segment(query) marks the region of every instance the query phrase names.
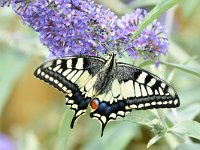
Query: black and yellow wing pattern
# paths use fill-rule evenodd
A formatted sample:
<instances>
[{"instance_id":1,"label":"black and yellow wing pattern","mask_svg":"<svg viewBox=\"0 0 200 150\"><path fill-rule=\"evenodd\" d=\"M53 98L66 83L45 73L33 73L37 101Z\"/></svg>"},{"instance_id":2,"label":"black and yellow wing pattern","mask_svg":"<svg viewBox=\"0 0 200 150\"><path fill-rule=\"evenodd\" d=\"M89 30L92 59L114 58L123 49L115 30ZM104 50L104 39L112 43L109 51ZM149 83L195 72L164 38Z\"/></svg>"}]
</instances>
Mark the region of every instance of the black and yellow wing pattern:
<instances>
[{"instance_id":1,"label":"black and yellow wing pattern","mask_svg":"<svg viewBox=\"0 0 200 150\"><path fill-rule=\"evenodd\" d=\"M52 60L41 65L35 72L35 76L53 86L66 95L66 105L69 105L71 109L75 111L71 124L71 128L73 128L75 120L80 116L84 114L89 104L92 110L90 114L91 118L96 118L101 122L102 128L101 136L108 121L114 120L118 117L123 117L133 109L137 109L168 108L178 107L180 104L178 96L175 90L162 79L143 69L127 64L116 62L115 55L114 53L106 59L90 56L69 57Z\"/></svg>"}]
</instances>

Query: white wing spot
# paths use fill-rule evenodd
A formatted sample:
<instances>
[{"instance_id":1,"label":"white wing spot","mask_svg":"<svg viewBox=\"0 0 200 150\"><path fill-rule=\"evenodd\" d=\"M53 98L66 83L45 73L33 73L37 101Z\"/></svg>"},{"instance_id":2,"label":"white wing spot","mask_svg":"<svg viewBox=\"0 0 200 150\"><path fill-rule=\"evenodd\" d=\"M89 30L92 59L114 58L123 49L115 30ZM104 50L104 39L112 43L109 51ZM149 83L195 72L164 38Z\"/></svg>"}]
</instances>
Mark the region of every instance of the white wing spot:
<instances>
[{"instance_id":1,"label":"white wing spot","mask_svg":"<svg viewBox=\"0 0 200 150\"><path fill-rule=\"evenodd\" d=\"M44 76L46 74L43 72L41 72L41 76Z\"/></svg>"},{"instance_id":2,"label":"white wing spot","mask_svg":"<svg viewBox=\"0 0 200 150\"><path fill-rule=\"evenodd\" d=\"M144 97L147 96L147 92L144 86L145 85L141 85L142 94Z\"/></svg>"},{"instance_id":3,"label":"white wing spot","mask_svg":"<svg viewBox=\"0 0 200 150\"><path fill-rule=\"evenodd\" d=\"M137 105L133 104L129 106L131 107L129 108L133 108L133 109L137 108Z\"/></svg>"},{"instance_id":4,"label":"white wing spot","mask_svg":"<svg viewBox=\"0 0 200 150\"><path fill-rule=\"evenodd\" d=\"M67 76L72 70L70 69L65 70L62 74L63 76Z\"/></svg>"},{"instance_id":5,"label":"white wing spot","mask_svg":"<svg viewBox=\"0 0 200 150\"><path fill-rule=\"evenodd\" d=\"M125 84L122 80L122 82L120 86L121 90L121 94L124 99L127 99L126 88Z\"/></svg>"},{"instance_id":6,"label":"white wing spot","mask_svg":"<svg viewBox=\"0 0 200 150\"><path fill-rule=\"evenodd\" d=\"M76 116L78 116L82 114L83 112L83 110L79 110L76 114Z\"/></svg>"},{"instance_id":7,"label":"white wing spot","mask_svg":"<svg viewBox=\"0 0 200 150\"><path fill-rule=\"evenodd\" d=\"M78 70L75 70L71 72L67 77L68 80L70 80L74 75L77 71Z\"/></svg>"},{"instance_id":8,"label":"white wing spot","mask_svg":"<svg viewBox=\"0 0 200 150\"><path fill-rule=\"evenodd\" d=\"M144 84L145 83L145 79L148 74L144 72L141 73L143 74L140 74L137 80L138 82Z\"/></svg>"},{"instance_id":9,"label":"white wing spot","mask_svg":"<svg viewBox=\"0 0 200 150\"><path fill-rule=\"evenodd\" d=\"M160 101L157 102L158 105L162 105L162 102Z\"/></svg>"},{"instance_id":10,"label":"white wing spot","mask_svg":"<svg viewBox=\"0 0 200 150\"><path fill-rule=\"evenodd\" d=\"M153 93L150 87L147 86L147 90L149 95L153 95Z\"/></svg>"},{"instance_id":11,"label":"white wing spot","mask_svg":"<svg viewBox=\"0 0 200 150\"><path fill-rule=\"evenodd\" d=\"M57 71L58 73L62 73L63 68L62 70L62 68Z\"/></svg>"},{"instance_id":12,"label":"white wing spot","mask_svg":"<svg viewBox=\"0 0 200 150\"><path fill-rule=\"evenodd\" d=\"M72 100L68 100L68 104L73 104L75 102Z\"/></svg>"},{"instance_id":13,"label":"white wing spot","mask_svg":"<svg viewBox=\"0 0 200 150\"><path fill-rule=\"evenodd\" d=\"M63 85L64 84L60 83L58 85L61 89Z\"/></svg>"},{"instance_id":14,"label":"white wing spot","mask_svg":"<svg viewBox=\"0 0 200 150\"><path fill-rule=\"evenodd\" d=\"M87 70L85 71L84 71L82 75L80 77L75 83L81 88L92 78Z\"/></svg>"},{"instance_id":15,"label":"white wing spot","mask_svg":"<svg viewBox=\"0 0 200 150\"><path fill-rule=\"evenodd\" d=\"M54 73L55 72L60 69L61 65L59 65L54 68L53 69Z\"/></svg>"},{"instance_id":16,"label":"white wing spot","mask_svg":"<svg viewBox=\"0 0 200 150\"><path fill-rule=\"evenodd\" d=\"M166 84L165 83L161 83L161 87L164 89L166 86Z\"/></svg>"},{"instance_id":17,"label":"white wing spot","mask_svg":"<svg viewBox=\"0 0 200 150\"><path fill-rule=\"evenodd\" d=\"M62 88L64 92L65 90L66 92L67 88L65 86Z\"/></svg>"},{"instance_id":18,"label":"white wing spot","mask_svg":"<svg viewBox=\"0 0 200 150\"><path fill-rule=\"evenodd\" d=\"M72 97L72 93L70 93L66 94L70 97Z\"/></svg>"},{"instance_id":19,"label":"white wing spot","mask_svg":"<svg viewBox=\"0 0 200 150\"><path fill-rule=\"evenodd\" d=\"M72 68L72 59L68 59L70 60L67 60L67 68Z\"/></svg>"},{"instance_id":20,"label":"white wing spot","mask_svg":"<svg viewBox=\"0 0 200 150\"><path fill-rule=\"evenodd\" d=\"M77 72L71 80L72 83L73 81L73 83L77 81L81 74L82 74L83 70L81 70Z\"/></svg>"},{"instance_id":21,"label":"white wing spot","mask_svg":"<svg viewBox=\"0 0 200 150\"><path fill-rule=\"evenodd\" d=\"M72 91L71 90L67 90L66 93L72 93Z\"/></svg>"},{"instance_id":22,"label":"white wing spot","mask_svg":"<svg viewBox=\"0 0 200 150\"><path fill-rule=\"evenodd\" d=\"M130 106L126 106L125 109L128 110L132 108Z\"/></svg>"},{"instance_id":23,"label":"white wing spot","mask_svg":"<svg viewBox=\"0 0 200 150\"><path fill-rule=\"evenodd\" d=\"M120 85L117 79L115 79L112 83L112 91L113 97L117 97L120 93Z\"/></svg>"},{"instance_id":24,"label":"white wing spot","mask_svg":"<svg viewBox=\"0 0 200 150\"><path fill-rule=\"evenodd\" d=\"M101 116L101 119L104 124L106 123L106 117L105 116Z\"/></svg>"},{"instance_id":25,"label":"white wing spot","mask_svg":"<svg viewBox=\"0 0 200 150\"><path fill-rule=\"evenodd\" d=\"M160 95L164 95L163 91L161 87L159 87L159 91Z\"/></svg>"},{"instance_id":26,"label":"white wing spot","mask_svg":"<svg viewBox=\"0 0 200 150\"><path fill-rule=\"evenodd\" d=\"M54 82L56 84L60 83L59 82L59 81L55 79Z\"/></svg>"},{"instance_id":27,"label":"white wing spot","mask_svg":"<svg viewBox=\"0 0 200 150\"><path fill-rule=\"evenodd\" d=\"M40 74L41 73L41 69L38 69L37 72L37 74Z\"/></svg>"},{"instance_id":28,"label":"white wing spot","mask_svg":"<svg viewBox=\"0 0 200 150\"><path fill-rule=\"evenodd\" d=\"M150 105L150 103L145 103L145 107L149 107Z\"/></svg>"},{"instance_id":29,"label":"white wing spot","mask_svg":"<svg viewBox=\"0 0 200 150\"><path fill-rule=\"evenodd\" d=\"M155 95L159 95L158 91L156 89L155 91Z\"/></svg>"},{"instance_id":30,"label":"white wing spot","mask_svg":"<svg viewBox=\"0 0 200 150\"><path fill-rule=\"evenodd\" d=\"M140 87L138 83L136 81L135 83L135 91L136 97L140 97L141 95Z\"/></svg>"},{"instance_id":31,"label":"white wing spot","mask_svg":"<svg viewBox=\"0 0 200 150\"><path fill-rule=\"evenodd\" d=\"M168 104L168 101L164 101L163 103L164 105Z\"/></svg>"},{"instance_id":32,"label":"white wing spot","mask_svg":"<svg viewBox=\"0 0 200 150\"><path fill-rule=\"evenodd\" d=\"M171 100L167 103L172 104L174 102Z\"/></svg>"},{"instance_id":33,"label":"white wing spot","mask_svg":"<svg viewBox=\"0 0 200 150\"><path fill-rule=\"evenodd\" d=\"M50 77L49 80L52 81L55 79L52 77Z\"/></svg>"},{"instance_id":34,"label":"white wing spot","mask_svg":"<svg viewBox=\"0 0 200 150\"><path fill-rule=\"evenodd\" d=\"M125 87L127 88L123 89L126 91L127 97L135 97L135 92L134 85L132 80L128 80L130 81L125 82Z\"/></svg>"},{"instance_id":35,"label":"white wing spot","mask_svg":"<svg viewBox=\"0 0 200 150\"><path fill-rule=\"evenodd\" d=\"M122 111L118 111L117 114L123 116L126 114Z\"/></svg>"},{"instance_id":36,"label":"white wing spot","mask_svg":"<svg viewBox=\"0 0 200 150\"><path fill-rule=\"evenodd\" d=\"M177 105L178 104L178 100L177 98L174 102L174 105Z\"/></svg>"},{"instance_id":37,"label":"white wing spot","mask_svg":"<svg viewBox=\"0 0 200 150\"><path fill-rule=\"evenodd\" d=\"M72 108L77 109L78 109L78 105L77 104L73 104L72 107Z\"/></svg>"},{"instance_id":38,"label":"white wing spot","mask_svg":"<svg viewBox=\"0 0 200 150\"><path fill-rule=\"evenodd\" d=\"M47 75L46 73L45 78L48 79L49 77L48 73Z\"/></svg>"},{"instance_id":39,"label":"white wing spot","mask_svg":"<svg viewBox=\"0 0 200 150\"><path fill-rule=\"evenodd\" d=\"M143 108L144 106L144 104L140 104L139 103L138 108Z\"/></svg>"},{"instance_id":40,"label":"white wing spot","mask_svg":"<svg viewBox=\"0 0 200 150\"><path fill-rule=\"evenodd\" d=\"M61 64L61 62L62 62L59 58L56 62L57 65Z\"/></svg>"},{"instance_id":41,"label":"white wing spot","mask_svg":"<svg viewBox=\"0 0 200 150\"><path fill-rule=\"evenodd\" d=\"M78 58L77 63L75 67L77 69L83 69L83 58Z\"/></svg>"},{"instance_id":42,"label":"white wing spot","mask_svg":"<svg viewBox=\"0 0 200 150\"><path fill-rule=\"evenodd\" d=\"M100 116L102 115L96 113L94 114L92 115L99 118L102 117Z\"/></svg>"},{"instance_id":43,"label":"white wing spot","mask_svg":"<svg viewBox=\"0 0 200 150\"><path fill-rule=\"evenodd\" d=\"M110 118L116 118L117 115L115 113L111 113L109 117Z\"/></svg>"},{"instance_id":44,"label":"white wing spot","mask_svg":"<svg viewBox=\"0 0 200 150\"><path fill-rule=\"evenodd\" d=\"M151 87L152 86L156 83L156 80L153 78L152 78L147 85Z\"/></svg>"},{"instance_id":45,"label":"white wing spot","mask_svg":"<svg viewBox=\"0 0 200 150\"><path fill-rule=\"evenodd\" d=\"M151 102L151 105L156 105L156 102Z\"/></svg>"}]
</instances>

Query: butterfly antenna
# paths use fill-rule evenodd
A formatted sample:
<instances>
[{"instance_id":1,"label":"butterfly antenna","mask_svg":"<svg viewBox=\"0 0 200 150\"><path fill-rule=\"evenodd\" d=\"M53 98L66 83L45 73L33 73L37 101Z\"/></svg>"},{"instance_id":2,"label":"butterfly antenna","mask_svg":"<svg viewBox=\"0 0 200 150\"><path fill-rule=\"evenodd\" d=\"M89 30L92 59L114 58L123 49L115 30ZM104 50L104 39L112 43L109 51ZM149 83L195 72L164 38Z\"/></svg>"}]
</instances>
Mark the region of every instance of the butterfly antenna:
<instances>
[{"instance_id":1,"label":"butterfly antenna","mask_svg":"<svg viewBox=\"0 0 200 150\"><path fill-rule=\"evenodd\" d=\"M99 43L99 44L101 47L106 53L111 51L111 50L107 44L105 43L101 44L103 43Z\"/></svg>"}]
</instances>

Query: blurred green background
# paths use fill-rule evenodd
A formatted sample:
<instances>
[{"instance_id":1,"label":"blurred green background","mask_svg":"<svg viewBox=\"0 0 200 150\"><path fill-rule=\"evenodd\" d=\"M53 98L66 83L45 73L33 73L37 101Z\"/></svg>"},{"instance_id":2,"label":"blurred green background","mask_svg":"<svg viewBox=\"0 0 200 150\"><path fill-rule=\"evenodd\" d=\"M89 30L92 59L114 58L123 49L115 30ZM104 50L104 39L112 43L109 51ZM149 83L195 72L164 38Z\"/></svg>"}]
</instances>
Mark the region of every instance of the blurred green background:
<instances>
[{"instance_id":1,"label":"blurred green background","mask_svg":"<svg viewBox=\"0 0 200 150\"><path fill-rule=\"evenodd\" d=\"M97 121L90 118L88 113L79 119L73 130L69 129L69 125L73 114L71 110L65 106L64 96L56 90L47 84L45 84L34 77L33 72L43 62L48 53L48 49L40 44L38 34L22 23L21 19L15 14L11 8L0 8L0 141L6 141L3 143L9 145L11 150L19 149L22 150L45 150L64 149L62 146L66 144L66 149L73 150L104 150L108 149L119 150L141 150L146 149L147 143L154 135L150 127L134 123L130 118L125 121L117 121L109 123L105 130L103 138L100 137L100 125ZM200 1L196 0L190 1L184 0L176 7L174 7L165 13L160 19L162 24L166 26L169 32L170 47L167 55L161 58L161 61L181 64L200 69ZM200 115L198 115L200 111L200 78L194 75L166 65L161 65L158 69L153 65L143 67L166 80L176 89L180 97L181 107L177 109L175 120L180 121L190 119L200 121ZM132 11L138 7L150 10L161 0L99 0L98 2L109 8L120 16ZM169 134L164 136L161 140L149 148L149 150L164 150L173 149L185 142L178 139L173 139L174 137ZM173 120L174 116L171 117L171 109L164 109L165 113ZM199 141L193 139L189 142L199 143ZM59 127L67 130L59 131ZM142 118L149 117L144 115Z\"/></svg>"}]
</instances>

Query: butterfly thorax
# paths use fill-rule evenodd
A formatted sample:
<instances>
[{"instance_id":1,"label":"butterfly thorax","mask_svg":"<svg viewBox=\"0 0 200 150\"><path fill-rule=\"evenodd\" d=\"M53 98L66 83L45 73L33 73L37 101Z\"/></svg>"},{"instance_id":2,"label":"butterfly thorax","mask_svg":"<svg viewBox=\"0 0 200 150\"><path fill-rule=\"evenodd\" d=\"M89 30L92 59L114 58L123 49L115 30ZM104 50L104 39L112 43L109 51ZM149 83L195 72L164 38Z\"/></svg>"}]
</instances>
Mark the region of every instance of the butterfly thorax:
<instances>
[{"instance_id":1,"label":"butterfly thorax","mask_svg":"<svg viewBox=\"0 0 200 150\"><path fill-rule=\"evenodd\" d=\"M97 75L97 79L95 83L94 87L96 91L95 95L101 94L107 92L109 90L109 86L111 86L111 84L116 75L116 60L115 56L116 56L115 54L111 54L106 61L105 65L102 68L98 73Z\"/></svg>"}]
</instances>

